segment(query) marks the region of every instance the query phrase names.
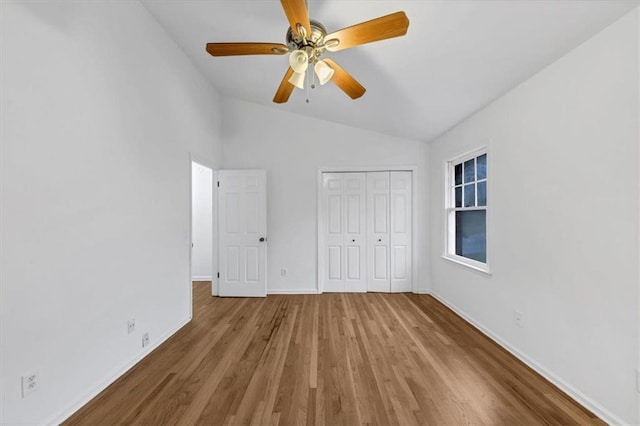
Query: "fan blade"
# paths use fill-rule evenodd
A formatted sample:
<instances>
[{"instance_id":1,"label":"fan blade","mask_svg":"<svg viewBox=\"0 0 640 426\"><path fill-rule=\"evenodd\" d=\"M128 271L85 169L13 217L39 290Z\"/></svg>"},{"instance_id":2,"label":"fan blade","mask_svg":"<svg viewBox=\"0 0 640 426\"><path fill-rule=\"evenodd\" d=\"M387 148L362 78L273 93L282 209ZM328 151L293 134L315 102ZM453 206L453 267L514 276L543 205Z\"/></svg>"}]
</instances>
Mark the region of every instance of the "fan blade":
<instances>
[{"instance_id":1,"label":"fan blade","mask_svg":"<svg viewBox=\"0 0 640 426\"><path fill-rule=\"evenodd\" d=\"M409 22L405 12L401 11L388 15L384 16L348 27L329 34L324 37L325 42L329 51L339 51L363 44L401 36L407 33ZM330 40L337 39L340 43L336 46L331 46Z\"/></svg>"},{"instance_id":2,"label":"fan blade","mask_svg":"<svg viewBox=\"0 0 640 426\"><path fill-rule=\"evenodd\" d=\"M365 93L366 89L348 73L331 59L325 58L324 61L328 65L334 70L334 74L331 80L334 83L350 97L354 99L361 97Z\"/></svg>"},{"instance_id":3,"label":"fan blade","mask_svg":"<svg viewBox=\"0 0 640 426\"><path fill-rule=\"evenodd\" d=\"M206 51L213 56L225 56L248 55L280 55L288 53L288 48L286 45L278 43L241 43L207 43L206 47Z\"/></svg>"},{"instance_id":4,"label":"fan blade","mask_svg":"<svg viewBox=\"0 0 640 426\"><path fill-rule=\"evenodd\" d=\"M293 84L289 83L289 79L294 73L293 68L289 67L283 78L281 83L274 97L273 102L276 103L286 103L288 100L295 87Z\"/></svg>"},{"instance_id":5,"label":"fan blade","mask_svg":"<svg viewBox=\"0 0 640 426\"><path fill-rule=\"evenodd\" d=\"M306 32L307 37L311 35L311 29L307 6L305 0L281 0L281 4L288 19L291 28L294 34L300 35L297 26L298 23L303 26Z\"/></svg>"}]
</instances>

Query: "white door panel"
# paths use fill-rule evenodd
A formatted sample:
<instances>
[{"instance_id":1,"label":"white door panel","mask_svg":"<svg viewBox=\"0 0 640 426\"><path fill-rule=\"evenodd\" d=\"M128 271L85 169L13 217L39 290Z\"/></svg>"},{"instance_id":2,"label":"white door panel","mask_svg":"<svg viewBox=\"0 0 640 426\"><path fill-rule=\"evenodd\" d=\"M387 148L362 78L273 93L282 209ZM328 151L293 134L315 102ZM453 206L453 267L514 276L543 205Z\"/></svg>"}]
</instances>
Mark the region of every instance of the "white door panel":
<instances>
[{"instance_id":1,"label":"white door panel","mask_svg":"<svg viewBox=\"0 0 640 426\"><path fill-rule=\"evenodd\" d=\"M328 234L341 235L342 233L342 206L342 199L341 195L337 194L338 195L330 195L328 199Z\"/></svg>"},{"instance_id":2,"label":"white door panel","mask_svg":"<svg viewBox=\"0 0 640 426\"><path fill-rule=\"evenodd\" d=\"M346 232L343 239L345 257L344 261L345 273L345 285L343 291L350 292L366 292L366 278L365 259L361 254L365 252L366 248L366 173L343 173L343 196L344 202L343 215L346 226Z\"/></svg>"},{"instance_id":3,"label":"white door panel","mask_svg":"<svg viewBox=\"0 0 640 426\"><path fill-rule=\"evenodd\" d=\"M368 228L367 261L368 268L367 291L372 292L390 292L390 281L389 270L390 264L389 241L389 222L390 172L368 172L367 177L367 224Z\"/></svg>"},{"instance_id":4,"label":"white door panel","mask_svg":"<svg viewBox=\"0 0 640 426\"><path fill-rule=\"evenodd\" d=\"M326 252L324 270L325 268L323 291L328 292L340 292L344 291L343 259L343 215L342 176L339 174L325 174L323 181L325 214L324 215L325 236Z\"/></svg>"},{"instance_id":5,"label":"white door panel","mask_svg":"<svg viewBox=\"0 0 640 426\"><path fill-rule=\"evenodd\" d=\"M369 286L371 286L368 290L371 291L381 291L389 289L387 284L388 282L390 286L389 279L388 271L389 261L389 255L387 247L383 245L374 245L373 250L373 280L381 280L385 281L383 289L378 289L372 288L371 284L371 278L369 281Z\"/></svg>"},{"instance_id":6,"label":"white door panel","mask_svg":"<svg viewBox=\"0 0 640 426\"><path fill-rule=\"evenodd\" d=\"M364 254L366 245L366 191L366 178L364 173L323 173L323 229L325 248L325 263L322 267L324 280L321 284L323 292L366 292L366 275Z\"/></svg>"},{"instance_id":7,"label":"white door panel","mask_svg":"<svg viewBox=\"0 0 640 426\"><path fill-rule=\"evenodd\" d=\"M328 246L328 276L329 280L342 280L341 270L342 246Z\"/></svg>"},{"instance_id":8,"label":"white door panel","mask_svg":"<svg viewBox=\"0 0 640 426\"><path fill-rule=\"evenodd\" d=\"M219 285L219 295L234 297L266 297L266 172L261 170L220 170L218 174L219 236L220 270Z\"/></svg>"},{"instance_id":9,"label":"white door panel","mask_svg":"<svg viewBox=\"0 0 640 426\"><path fill-rule=\"evenodd\" d=\"M391 251L391 292L412 292L412 267L411 263L412 255L412 172L390 172L391 222L390 243Z\"/></svg>"},{"instance_id":10,"label":"white door panel","mask_svg":"<svg viewBox=\"0 0 640 426\"><path fill-rule=\"evenodd\" d=\"M412 172L380 172L352 173L322 173L321 230L324 241L321 248L324 258L321 267L321 290L325 292L410 292L412 288Z\"/></svg>"}]
</instances>

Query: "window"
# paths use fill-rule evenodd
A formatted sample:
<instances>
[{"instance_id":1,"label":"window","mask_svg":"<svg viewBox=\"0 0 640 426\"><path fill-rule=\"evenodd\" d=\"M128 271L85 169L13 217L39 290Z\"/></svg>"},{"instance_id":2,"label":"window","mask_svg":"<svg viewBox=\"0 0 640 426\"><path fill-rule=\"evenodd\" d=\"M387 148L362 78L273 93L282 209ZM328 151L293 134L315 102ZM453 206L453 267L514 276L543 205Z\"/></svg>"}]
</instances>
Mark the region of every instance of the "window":
<instances>
[{"instance_id":1,"label":"window","mask_svg":"<svg viewBox=\"0 0 640 426\"><path fill-rule=\"evenodd\" d=\"M487 184L487 153L485 148L449 161L446 168L446 179L447 184L446 205L447 213L445 258L470 266L481 271L488 272L487 261Z\"/></svg>"}]
</instances>

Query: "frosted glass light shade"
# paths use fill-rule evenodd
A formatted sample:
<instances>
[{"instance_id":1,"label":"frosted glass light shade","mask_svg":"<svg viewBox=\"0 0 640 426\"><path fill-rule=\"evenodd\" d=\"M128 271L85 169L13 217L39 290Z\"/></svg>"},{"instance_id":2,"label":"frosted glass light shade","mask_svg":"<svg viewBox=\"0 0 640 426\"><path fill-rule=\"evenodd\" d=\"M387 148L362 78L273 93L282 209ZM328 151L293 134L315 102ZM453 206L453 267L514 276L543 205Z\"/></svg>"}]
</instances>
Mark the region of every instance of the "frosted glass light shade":
<instances>
[{"instance_id":1,"label":"frosted glass light shade","mask_svg":"<svg viewBox=\"0 0 640 426\"><path fill-rule=\"evenodd\" d=\"M315 64L314 69L315 73L317 76L321 85L323 85L329 81L332 77L334 73L334 70L322 60L320 60Z\"/></svg>"},{"instance_id":2,"label":"frosted glass light shade","mask_svg":"<svg viewBox=\"0 0 640 426\"><path fill-rule=\"evenodd\" d=\"M296 87L300 89L304 89L305 71L301 72L302 73L294 72L293 74L289 79L288 81Z\"/></svg>"},{"instance_id":3,"label":"frosted glass light shade","mask_svg":"<svg viewBox=\"0 0 640 426\"><path fill-rule=\"evenodd\" d=\"M309 58L307 53L303 50L294 50L290 55L289 59L289 63L291 67L295 73L304 73L308 66L308 62Z\"/></svg>"}]
</instances>

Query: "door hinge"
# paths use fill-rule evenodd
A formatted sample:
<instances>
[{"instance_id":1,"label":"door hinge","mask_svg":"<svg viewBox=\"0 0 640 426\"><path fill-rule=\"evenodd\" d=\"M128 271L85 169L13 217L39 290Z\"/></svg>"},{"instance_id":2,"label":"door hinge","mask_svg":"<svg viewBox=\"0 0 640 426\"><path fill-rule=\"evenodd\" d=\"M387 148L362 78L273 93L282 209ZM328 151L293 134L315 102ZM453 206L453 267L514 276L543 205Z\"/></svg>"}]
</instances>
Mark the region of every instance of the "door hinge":
<instances>
[{"instance_id":1,"label":"door hinge","mask_svg":"<svg viewBox=\"0 0 640 426\"><path fill-rule=\"evenodd\" d=\"M220 187L220 183L221 182L217 181L217 187Z\"/></svg>"},{"instance_id":2,"label":"door hinge","mask_svg":"<svg viewBox=\"0 0 640 426\"><path fill-rule=\"evenodd\" d=\"M217 278L220 278L220 274L218 271L217 276Z\"/></svg>"}]
</instances>

